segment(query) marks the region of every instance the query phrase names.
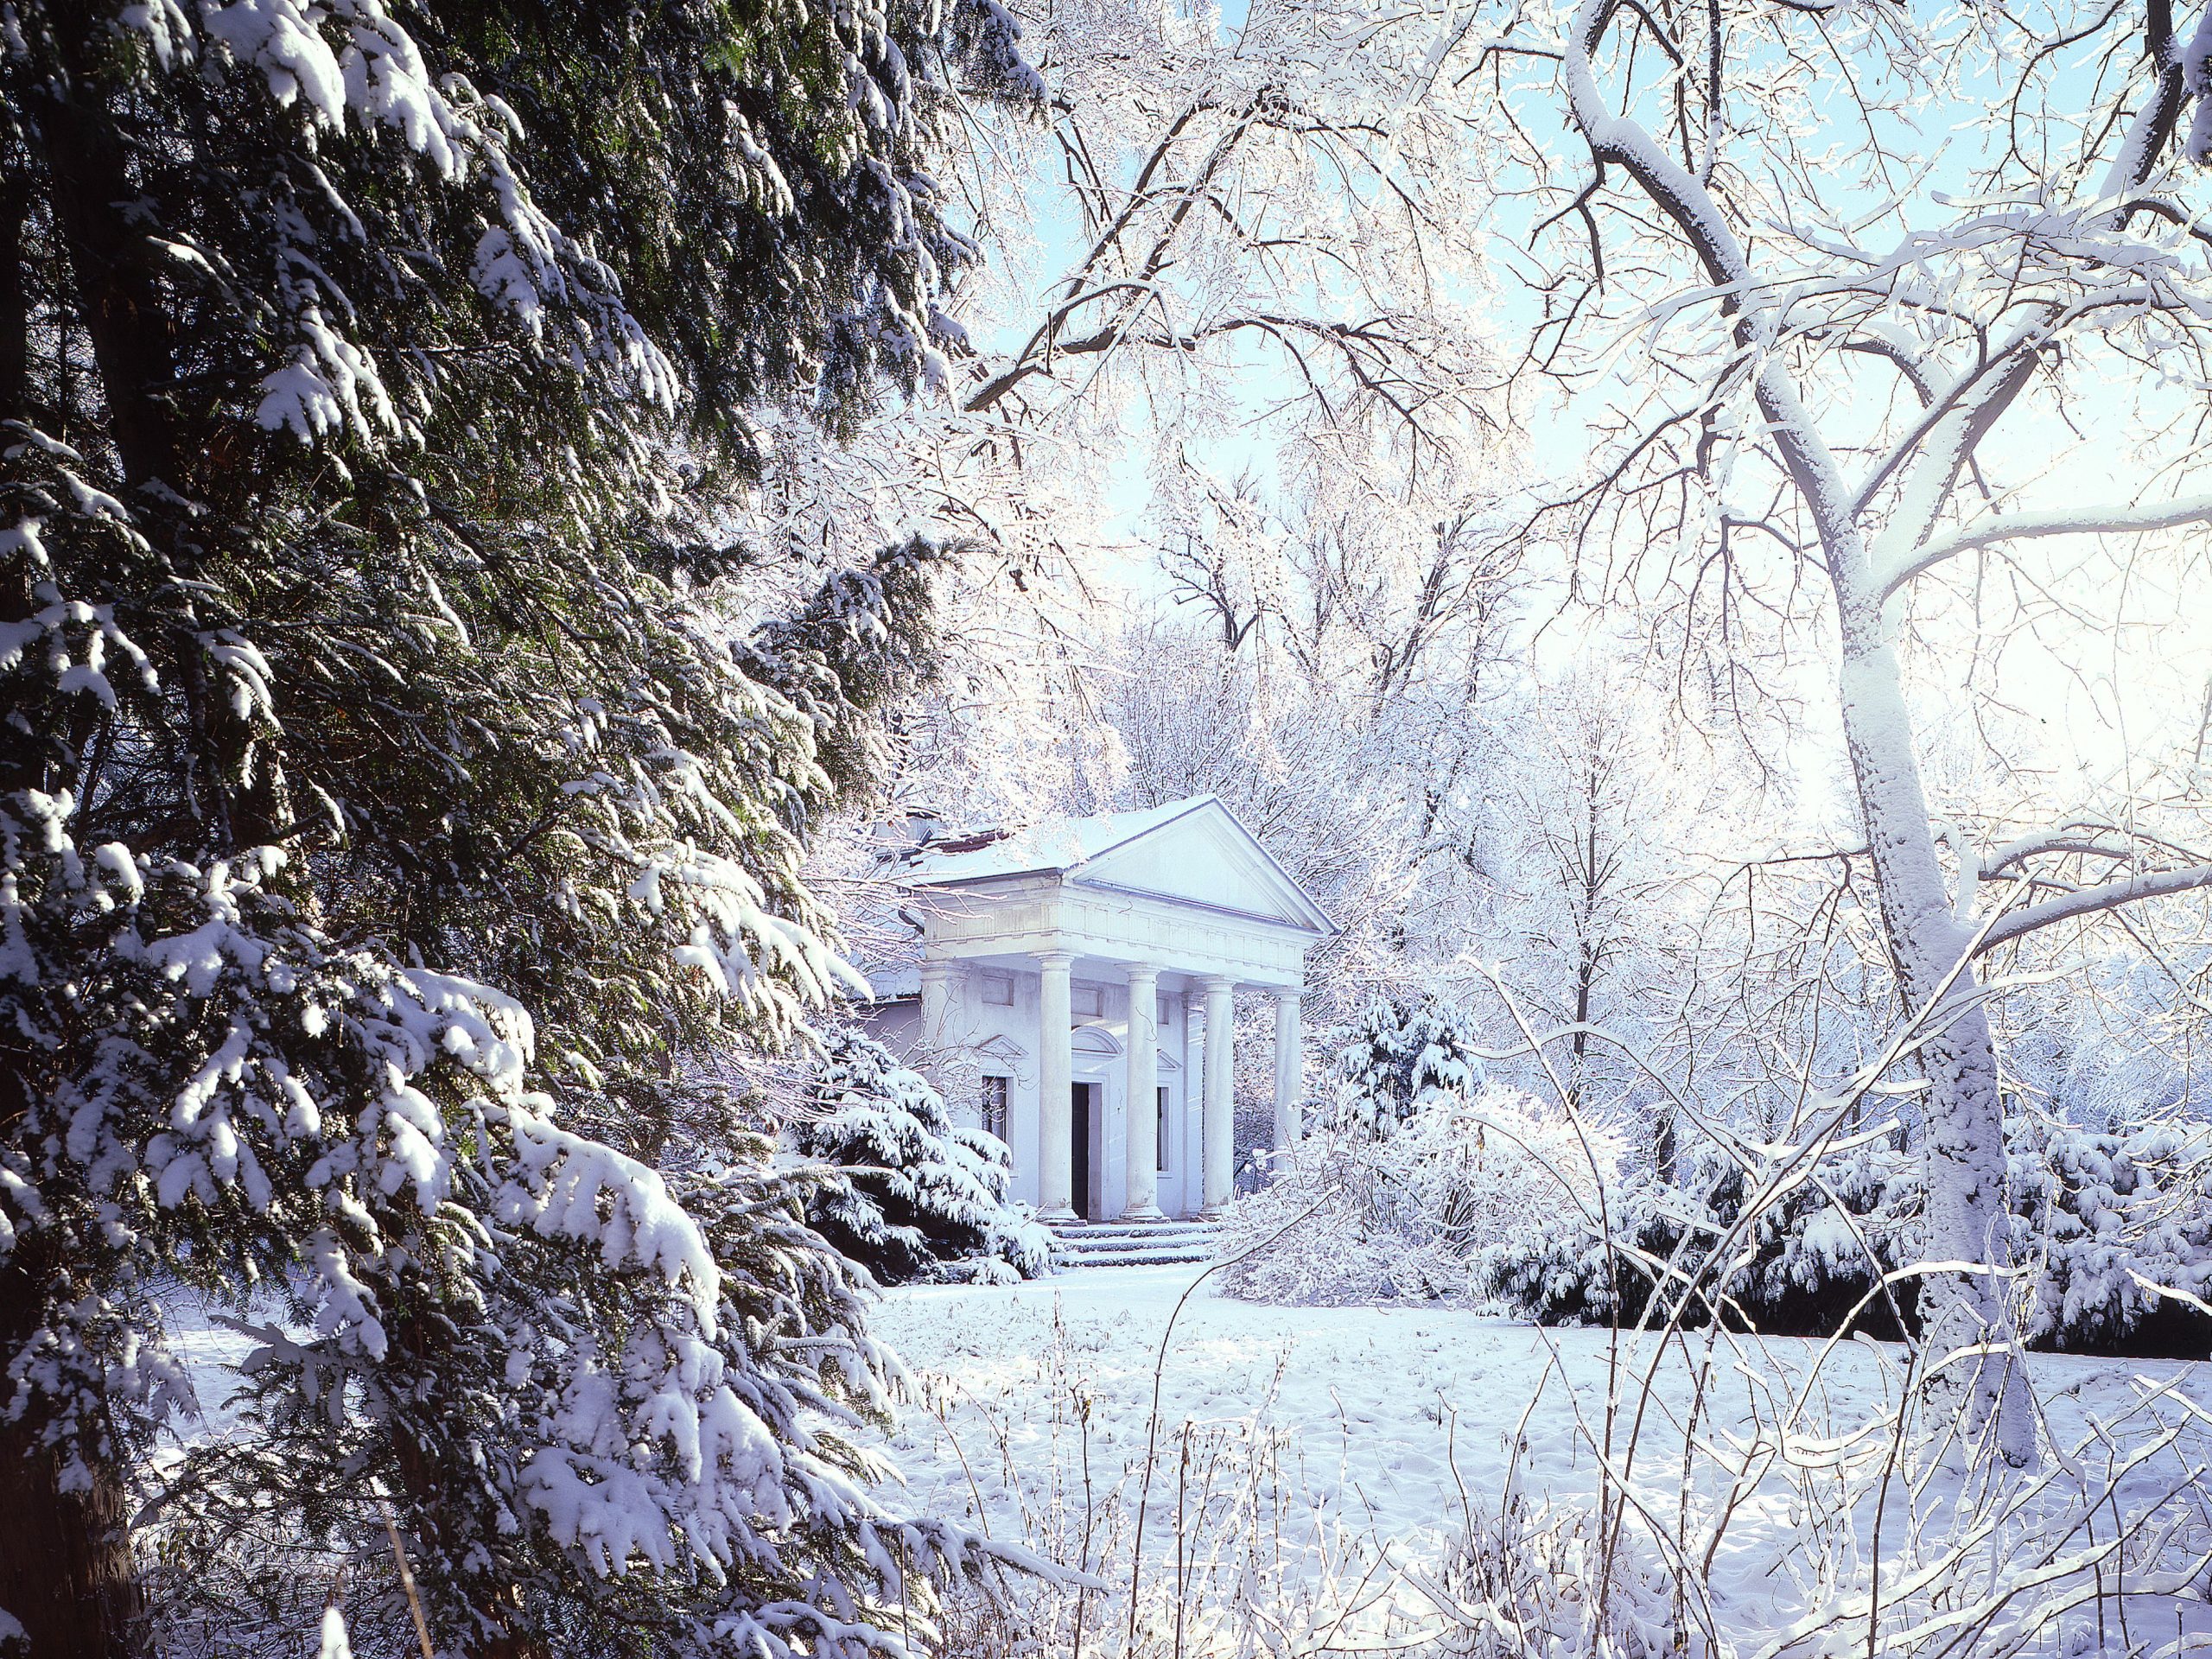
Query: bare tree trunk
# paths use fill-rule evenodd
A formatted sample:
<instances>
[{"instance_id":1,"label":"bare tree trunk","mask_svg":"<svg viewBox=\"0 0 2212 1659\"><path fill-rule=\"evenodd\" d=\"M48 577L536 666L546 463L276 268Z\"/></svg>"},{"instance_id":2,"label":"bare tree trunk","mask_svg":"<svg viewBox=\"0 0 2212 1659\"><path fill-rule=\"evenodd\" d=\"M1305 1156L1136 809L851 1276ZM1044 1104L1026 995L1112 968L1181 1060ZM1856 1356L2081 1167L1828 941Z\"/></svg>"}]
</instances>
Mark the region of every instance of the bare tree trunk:
<instances>
[{"instance_id":1,"label":"bare tree trunk","mask_svg":"<svg viewBox=\"0 0 2212 1659\"><path fill-rule=\"evenodd\" d=\"M1675 1109L1671 1103L1663 1100L1660 1103L1653 1146L1654 1173L1661 1181L1670 1186L1677 1184L1679 1170L1678 1134Z\"/></svg>"},{"instance_id":2,"label":"bare tree trunk","mask_svg":"<svg viewBox=\"0 0 2212 1659\"><path fill-rule=\"evenodd\" d=\"M1971 1440L1991 1435L2005 1459L2017 1465L2031 1461L2036 1450L2032 1408L2019 1357L2010 1290L2003 1115L1993 1043L1972 966L1962 963L1970 940L1953 914L1938 860L1894 653L1883 633L1878 602L1847 608L1840 698L1876 880L1885 929L1909 1011L1917 1015L1943 999L1919 1053L1925 1077L1923 1154L1928 1168L1925 1258L1931 1262L1971 1264L1975 1270L1937 1271L1923 1287L1923 1342L1935 1397L1965 1397L1963 1429Z\"/></svg>"},{"instance_id":3,"label":"bare tree trunk","mask_svg":"<svg viewBox=\"0 0 2212 1659\"><path fill-rule=\"evenodd\" d=\"M17 420L35 424L30 392L30 346L32 297L26 271L26 253L30 237L32 204L28 166L25 159L9 150L0 149L0 420Z\"/></svg>"}]
</instances>

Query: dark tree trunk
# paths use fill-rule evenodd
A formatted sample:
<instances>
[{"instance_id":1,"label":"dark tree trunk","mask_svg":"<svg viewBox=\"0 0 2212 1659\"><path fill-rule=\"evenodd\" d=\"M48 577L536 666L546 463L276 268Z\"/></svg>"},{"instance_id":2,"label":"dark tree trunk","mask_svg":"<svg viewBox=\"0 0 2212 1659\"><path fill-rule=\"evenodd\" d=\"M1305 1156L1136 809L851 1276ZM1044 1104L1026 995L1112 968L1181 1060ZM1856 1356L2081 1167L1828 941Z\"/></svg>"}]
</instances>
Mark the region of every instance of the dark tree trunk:
<instances>
[{"instance_id":1,"label":"dark tree trunk","mask_svg":"<svg viewBox=\"0 0 2212 1659\"><path fill-rule=\"evenodd\" d=\"M162 262L131 206L141 196L125 139L129 123L101 102L86 75L68 95L47 97L34 105L58 232L73 283L75 315L90 343L106 419L138 526L182 577L203 578L225 550L200 546L196 533L183 531L171 504L178 498L205 501L219 486L226 453L207 410L190 416L178 404L179 325L157 270ZM283 840L293 828L287 791L260 718L239 715L225 678L207 657L202 623L187 603L172 632L173 681L182 696L191 731L196 798L207 819L204 833L214 849L226 855Z\"/></svg>"},{"instance_id":2,"label":"dark tree trunk","mask_svg":"<svg viewBox=\"0 0 2212 1659\"><path fill-rule=\"evenodd\" d=\"M0 420L17 420L35 424L30 387L31 286L29 268L31 197L26 158L10 149L0 152Z\"/></svg>"},{"instance_id":3,"label":"dark tree trunk","mask_svg":"<svg viewBox=\"0 0 2212 1659\"><path fill-rule=\"evenodd\" d=\"M393 1414L392 1430L403 1529L415 1540L410 1549L418 1591L444 1599L446 1618L460 1612L458 1650L467 1659L547 1659L550 1646L530 1618L518 1588L502 1571L493 1542L496 1534L467 1490L474 1484L466 1448L453 1443L450 1409L435 1385L408 1389L405 1373L417 1381L436 1378L436 1355L447 1339L435 1323L405 1312L425 1287L393 1285L385 1291L385 1303L396 1311L388 1325L394 1357L404 1370L391 1381L409 1395L407 1410ZM435 1624L445 1622L427 1606Z\"/></svg>"},{"instance_id":4,"label":"dark tree trunk","mask_svg":"<svg viewBox=\"0 0 2212 1659\"><path fill-rule=\"evenodd\" d=\"M0 1423L0 1606L21 1624L29 1637L29 1659L134 1659L149 1652L143 1607L129 1542L127 1493L112 1467L94 1464L88 1491L63 1491L63 1464L52 1449L41 1445L33 1421ZM36 1327L39 1306L33 1274L19 1261L0 1269L0 1340L10 1358Z\"/></svg>"},{"instance_id":5,"label":"dark tree trunk","mask_svg":"<svg viewBox=\"0 0 2212 1659\"><path fill-rule=\"evenodd\" d=\"M134 486L158 481L187 495L191 480L181 474L172 397L175 373L170 319L154 277L146 232L124 210L141 194L132 182L118 119L80 86L76 96L43 97L32 105L60 237L74 287L79 318L88 336L103 392L107 422L126 480Z\"/></svg>"}]
</instances>

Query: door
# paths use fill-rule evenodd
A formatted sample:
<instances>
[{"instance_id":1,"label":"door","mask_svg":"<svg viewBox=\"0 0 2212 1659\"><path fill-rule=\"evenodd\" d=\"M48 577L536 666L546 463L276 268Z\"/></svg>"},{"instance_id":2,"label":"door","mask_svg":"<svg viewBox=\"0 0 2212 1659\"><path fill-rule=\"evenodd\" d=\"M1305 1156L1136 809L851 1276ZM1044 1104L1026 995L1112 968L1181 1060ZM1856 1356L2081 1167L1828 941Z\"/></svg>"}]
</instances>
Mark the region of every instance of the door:
<instances>
[{"instance_id":1,"label":"door","mask_svg":"<svg viewBox=\"0 0 2212 1659\"><path fill-rule=\"evenodd\" d=\"M1091 1192L1091 1145L1092 1103L1096 1085L1078 1083L1071 1085L1071 1203L1078 1216L1087 1220L1095 1218Z\"/></svg>"}]
</instances>

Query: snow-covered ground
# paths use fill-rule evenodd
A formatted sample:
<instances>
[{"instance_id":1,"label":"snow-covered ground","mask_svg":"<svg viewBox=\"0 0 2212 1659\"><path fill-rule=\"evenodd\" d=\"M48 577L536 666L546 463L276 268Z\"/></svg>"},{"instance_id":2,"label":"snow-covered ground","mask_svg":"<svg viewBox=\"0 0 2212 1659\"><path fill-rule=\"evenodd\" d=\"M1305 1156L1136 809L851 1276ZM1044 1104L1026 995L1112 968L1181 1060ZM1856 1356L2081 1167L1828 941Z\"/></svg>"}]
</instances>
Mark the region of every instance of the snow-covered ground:
<instances>
[{"instance_id":1,"label":"snow-covered ground","mask_svg":"<svg viewBox=\"0 0 2212 1659\"><path fill-rule=\"evenodd\" d=\"M916 1507L1022 1540L1124 1584L1157 1373L1159 1414L1142 1543L1146 1581L1169 1574L1168 1601L1233 1600L1327 1575L1429 1581L1470 1527L1497 1535L1514 1478L1527 1511L1571 1514L1598 1491L1611 1343L1603 1331L1548 1331L1439 1306L1299 1308L1248 1306L1198 1287L1160 1348L1171 1312L1198 1268L1091 1270L1007 1287L913 1287L887 1294L874 1323L918 1379L892 1446ZM1658 1532L1692 1540L1711 1604L1675 1618L1710 1622L1738 1651L1777 1650L1795 1620L1834 1617L1862 1583L1876 1490L1885 1495L1885 1574L1893 1585L1916 1565L1940 1564L1929 1605L1968 1633L1962 1653L2018 1635L2021 1611L2048 1592L2004 1588L2051 1549L2062 1561L2112 1535L2100 1516L2073 1531L2082 1481L2108 1466L2101 1446L2071 1471L2055 1467L1984 1543L1960 1548L1945 1535L1955 1511L1938 1478L1913 1497L1904 1477L1877 1487L1889 1437L1847 1438L1897 1396L1901 1351L1869 1344L1721 1344L1705 1386L1713 1408L1688 1479L1678 1422L1707 1350L1700 1335L1669 1351L1640 1429L1624 1415L1609 1441ZM2181 1525L2171 1556L2204 1547L2204 1504L2191 1478L2212 1447L2198 1408L2212 1397L2212 1371L2190 1363L2037 1356L2033 1376L2056 1440L2071 1446L2102 1421L2123 1452L2176 1438L2120 1484L2113 1518L2146 1510ZM2082 1559L2080 1604L2034 1636L2031 1650L2202 1649L2205 1606L2185 1595L2126 1607L2094 1592L2142 1584L2140 1553L2124 1563ZM1660 1618L1678 1576L1665 1542L1630 1546ZM1727 1465L1754 1440L1789 1449L1731 1498Z\"/></svg>"}]
</instances>

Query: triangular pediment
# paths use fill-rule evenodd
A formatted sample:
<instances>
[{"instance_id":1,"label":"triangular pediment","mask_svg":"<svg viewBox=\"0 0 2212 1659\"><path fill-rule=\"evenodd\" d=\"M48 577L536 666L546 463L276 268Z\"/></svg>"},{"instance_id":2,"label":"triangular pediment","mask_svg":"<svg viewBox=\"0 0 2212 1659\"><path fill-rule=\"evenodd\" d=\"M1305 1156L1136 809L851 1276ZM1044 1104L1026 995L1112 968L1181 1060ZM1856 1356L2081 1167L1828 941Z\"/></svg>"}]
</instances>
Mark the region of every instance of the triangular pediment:
<instances>
[{"instance_id":1,"label":"triangular pediment","mask_svg":"<svg viewBox=\"0 0 2212 1659\"><path fill-rule=\"evenodd\" d=\"M1319 934L1335 931L1328 917L1223 804L1206 797L1182 813L1135 835L1068 871L1069 883L1197 906Z\"/></svg>"}]
</instances>

